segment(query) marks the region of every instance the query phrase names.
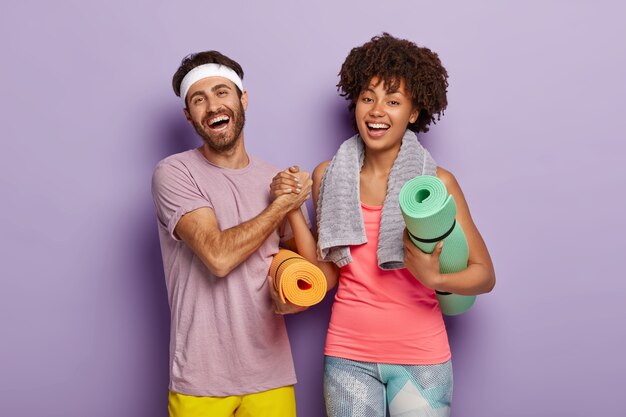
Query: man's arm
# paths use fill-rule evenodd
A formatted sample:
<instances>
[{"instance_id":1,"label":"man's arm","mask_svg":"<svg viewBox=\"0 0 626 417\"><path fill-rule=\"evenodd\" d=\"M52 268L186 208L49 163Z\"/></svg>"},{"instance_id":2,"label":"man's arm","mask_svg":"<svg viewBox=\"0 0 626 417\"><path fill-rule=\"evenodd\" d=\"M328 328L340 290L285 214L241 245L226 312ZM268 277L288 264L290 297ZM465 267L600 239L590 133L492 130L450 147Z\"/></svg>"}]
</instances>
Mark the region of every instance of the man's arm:
<instances>
[{"instance_id":1,"label":"man's arm","mask_svg":"<svg viewBox=\"0 0 626 417\"><path fill-rule=\"evenodd\" d=\"M283 195L277 198L262 212L252 219L234 227L222 231L219 227L213 210L209 208L200 208L182 216L175 228L175 232L194 252L214 275L218 277L224 277L249 257L253 252L257 250L270 235L280 224L288 212L300 206L307 197L305 193Z\"/></svg>"},{"instance_id":2,"label":"man's arm","mask_svg":"<svg viewBox=\"0 0 626 417\"><path fill-rule=\"evenodd\" d=\"M332 289L336 285L339 274L339 269L331 262L318 261L317 254L316 240L308 226L301 210L295 210L288 213L287 218L293 231L294 237L291 246L295 246L294 250L323 271L327 281L327 290ZM312 181L309 177L308 173L299 171L297 167L281 172L274 177L271 188L273 193L279 195L290 192L296 188L298 183L312 187L312 192L315 208L317 205L322 177L327 166L330 161L326 161L318 166L314 171Z\"/></svg>"}]
</instances>

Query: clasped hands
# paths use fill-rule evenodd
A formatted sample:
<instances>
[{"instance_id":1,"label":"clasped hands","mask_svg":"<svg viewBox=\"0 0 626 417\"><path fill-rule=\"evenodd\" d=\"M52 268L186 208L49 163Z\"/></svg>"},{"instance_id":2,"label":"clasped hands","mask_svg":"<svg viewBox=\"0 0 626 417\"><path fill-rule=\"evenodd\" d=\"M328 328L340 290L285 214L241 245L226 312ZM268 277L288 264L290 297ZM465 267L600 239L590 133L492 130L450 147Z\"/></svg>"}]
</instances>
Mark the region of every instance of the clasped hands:
<instances>
[{"instance_id":1,"label":"clasped hands","mask_svg":"<svg viewBox=\"0 0 626 417\"><path fill-rule=\"evenodd\" d=\"M300 170L298 166L292 166L275 175L270 186L270 193L272 201L276 201L285 204L291 214L296 212L305 201L309 198L311 193L312 181L308 172ZM298 306L291 303L289 301L283 302L271 276L267 276L268 284L275 313L283 315L297 313L306 310L306 307Z\"/></svg>"},{"instance_id":2,"label":"clasped hands","mask_svg":"<svg viewBox=\"0 0 626 417\"><path fill-rule=\"evenodd\" d=\"M270 185L270 193L272 200L286 204L290 211L297 209L310 197L311 193L312 181L308 172L300 170L298 166L292 166L275 175Z\"/></svg>"}]
</instances>

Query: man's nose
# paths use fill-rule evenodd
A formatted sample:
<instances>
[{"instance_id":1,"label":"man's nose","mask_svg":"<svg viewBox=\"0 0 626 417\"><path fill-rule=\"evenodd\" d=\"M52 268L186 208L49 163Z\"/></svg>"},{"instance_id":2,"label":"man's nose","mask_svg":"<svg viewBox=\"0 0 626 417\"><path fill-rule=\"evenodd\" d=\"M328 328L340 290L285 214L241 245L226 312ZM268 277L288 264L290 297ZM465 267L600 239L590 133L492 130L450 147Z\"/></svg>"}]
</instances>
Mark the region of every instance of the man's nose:
<instances>
[{"instance_id":1,"label":"man's nose","mask_svg":"<svg viewBox=\"0 0 626 417\"><path fill-rule=\"evenodd\" d=\"M207 100L206 111L209 112L215 112L221 109L222 105L220 101L214 98L208 98Z\"/></svg>"}]
</instances>

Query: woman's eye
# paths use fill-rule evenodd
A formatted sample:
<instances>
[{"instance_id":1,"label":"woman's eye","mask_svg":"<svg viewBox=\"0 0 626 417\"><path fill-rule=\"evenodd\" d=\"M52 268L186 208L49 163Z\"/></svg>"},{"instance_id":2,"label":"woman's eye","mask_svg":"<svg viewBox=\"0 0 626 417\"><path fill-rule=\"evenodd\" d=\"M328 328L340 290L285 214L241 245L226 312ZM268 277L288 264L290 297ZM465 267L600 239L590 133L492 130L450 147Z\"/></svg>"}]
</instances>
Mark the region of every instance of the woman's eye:
<instances>
[{"instance_id":1,"label":"woman's eye","mask_svg":"<svg viewBox=\"0 0 626 417\"><path fill-rule=\"evenodd\" d=\"M399 105L399 102L394 100L393 100L389 102L390 104L396 106L394 105Z\"/></svg>"}]
</instances>

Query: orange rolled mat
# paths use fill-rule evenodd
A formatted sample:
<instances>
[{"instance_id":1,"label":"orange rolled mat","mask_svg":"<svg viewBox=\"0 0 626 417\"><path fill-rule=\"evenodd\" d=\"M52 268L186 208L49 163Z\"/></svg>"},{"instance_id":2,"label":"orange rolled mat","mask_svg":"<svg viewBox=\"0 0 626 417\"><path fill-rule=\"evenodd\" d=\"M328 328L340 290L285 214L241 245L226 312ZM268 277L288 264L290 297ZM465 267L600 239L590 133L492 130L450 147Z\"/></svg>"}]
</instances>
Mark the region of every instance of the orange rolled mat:
<instances>
[{"instance_id":1,"label":"orange rolled mat","mask_svg":"<svg viewBox=\"0 0 626 417\"><path fill-rule=\"evenodd\" d=\"M302 306L311 306L317 304L324 298L327 288L327 283L323 272L316 266L295 252L285 249L281 249L274 257L270 266L269 274L273 277L274 284L283 302L287 300L295 305Z\"/></svg>"}]
</instances>

